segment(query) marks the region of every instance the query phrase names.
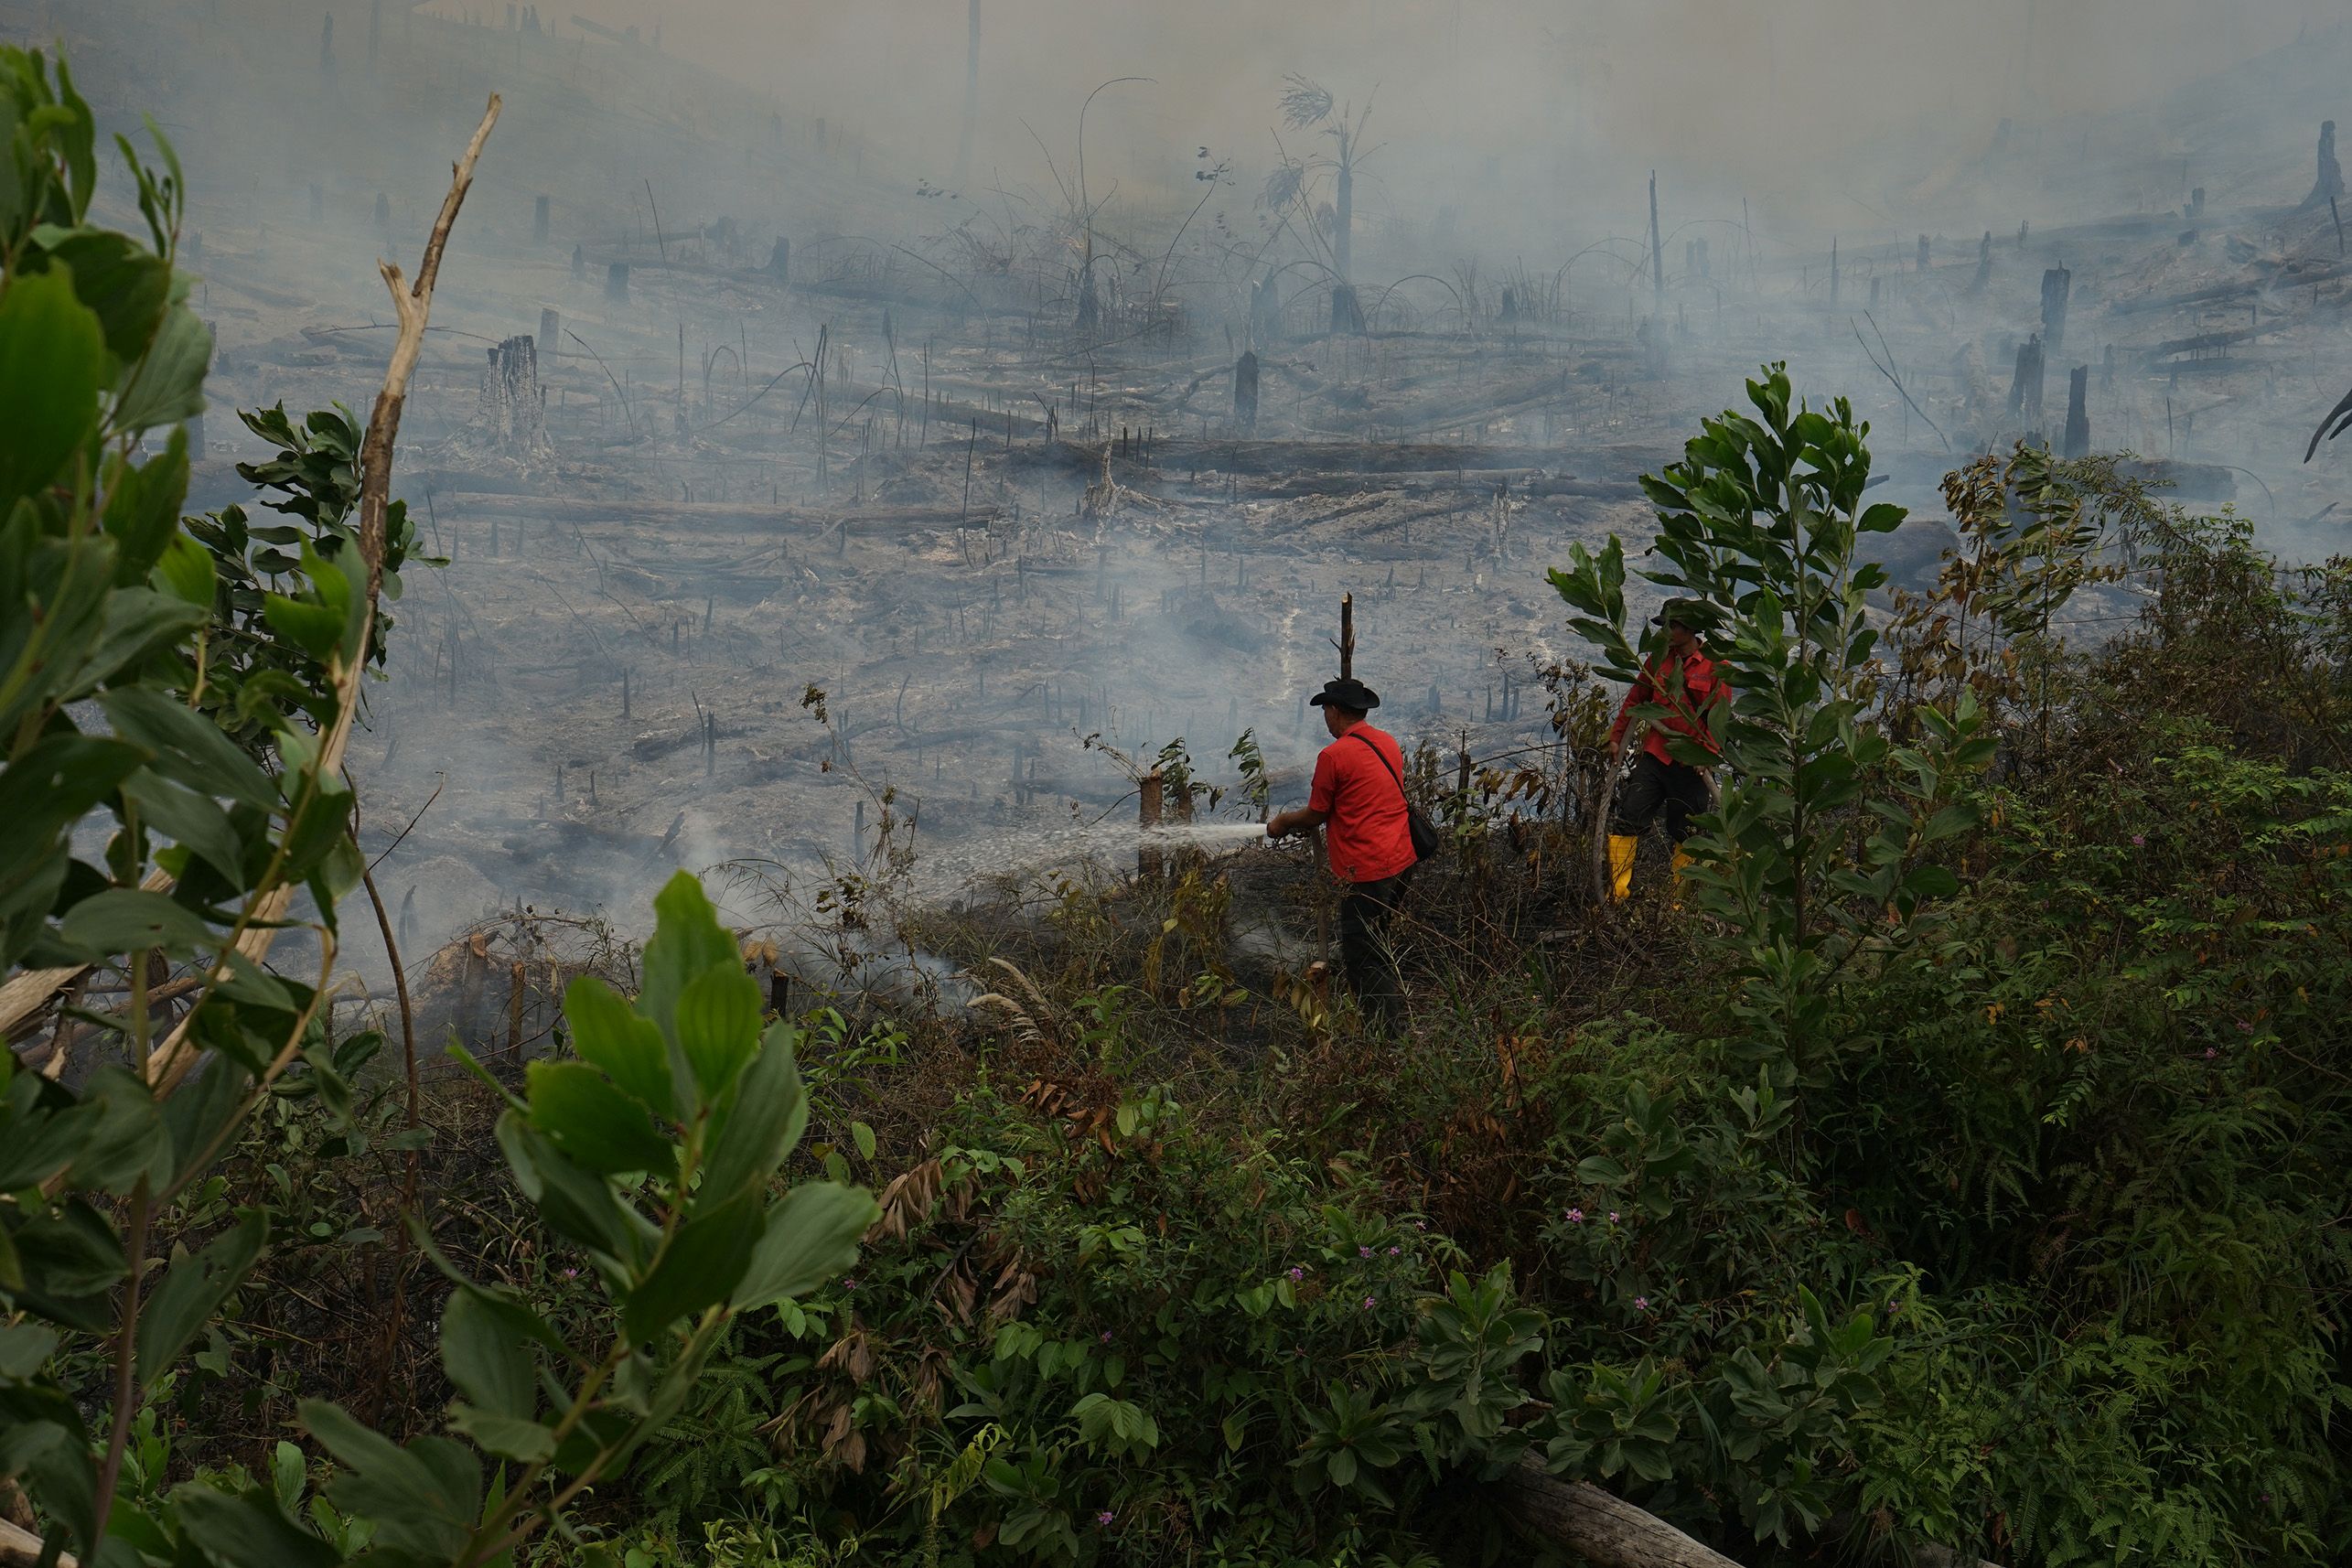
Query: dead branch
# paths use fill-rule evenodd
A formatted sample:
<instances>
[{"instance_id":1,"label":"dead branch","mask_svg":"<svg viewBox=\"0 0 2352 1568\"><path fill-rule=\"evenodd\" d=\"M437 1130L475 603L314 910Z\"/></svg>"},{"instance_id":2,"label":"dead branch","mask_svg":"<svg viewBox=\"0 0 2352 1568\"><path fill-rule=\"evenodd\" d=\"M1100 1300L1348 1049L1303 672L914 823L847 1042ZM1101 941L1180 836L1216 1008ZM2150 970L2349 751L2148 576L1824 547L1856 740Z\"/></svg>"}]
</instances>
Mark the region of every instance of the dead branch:
<instances>
[{"instance_id":1,"label":"dead branch","mask_svg":"<svg viewBox=\"0 0 2352 1568\"><path fill-rule=\"evenodd\" d=\"M462 158L453 167L453 180L431 233L413 285L406 287L401 269L390 263L378 263L399 317L399 331L362 449L359 544L366 567L365 597L359 639L351 658L334 666L338 712L317 758L317 778L331 777L340 767L360 703L360 685L381 582L393 453L409 384L424 344L435 287L450 233L471 183L480 152L499 117L502 102L495 93ZM148 1059L148 1081L160 1095L173 1092L200 1053L192 1046L188 1026L193 1013L182 1019ZM234 948L242 959L257 965L266 954L295 889L284 886L266 893ZM225 954L216 970L224 978L230 967Z\"/></svg>"}]
</instances>

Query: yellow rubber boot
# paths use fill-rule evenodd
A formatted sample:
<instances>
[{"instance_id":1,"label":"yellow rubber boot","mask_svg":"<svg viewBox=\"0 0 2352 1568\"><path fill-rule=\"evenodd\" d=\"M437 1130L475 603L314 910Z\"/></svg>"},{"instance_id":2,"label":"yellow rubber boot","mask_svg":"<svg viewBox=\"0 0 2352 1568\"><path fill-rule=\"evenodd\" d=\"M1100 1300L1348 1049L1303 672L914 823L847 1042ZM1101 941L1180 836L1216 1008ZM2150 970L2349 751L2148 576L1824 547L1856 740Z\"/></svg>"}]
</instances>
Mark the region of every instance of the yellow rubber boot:
<instances>
[{"instance_id":1,"label":"yellow rubber boot","mask_svg":"<svg viewBox=\"0 0 2352 1568\"><path fill-rule=\"evenodd\" d=\"M1671 856L1671 872L1673 879L1673 890L1670 896L1670 906L1678 910L1681 908L1681 879L1686 869L1693 864L1693 858L1679 844L1675 844Z\"/></svg>"},{"instance_id":2,"label":"yellow rubber boot","mask_svg":"<svg viewBox=\"0 0 2352 1568\"><path fill-rule=\"evenodd\" d=\"M1638 843L1638 836L1614 833L1606 839L1610 877L1612 901L1622 902L1629 897Z\"/></svg>"}]
</instances>

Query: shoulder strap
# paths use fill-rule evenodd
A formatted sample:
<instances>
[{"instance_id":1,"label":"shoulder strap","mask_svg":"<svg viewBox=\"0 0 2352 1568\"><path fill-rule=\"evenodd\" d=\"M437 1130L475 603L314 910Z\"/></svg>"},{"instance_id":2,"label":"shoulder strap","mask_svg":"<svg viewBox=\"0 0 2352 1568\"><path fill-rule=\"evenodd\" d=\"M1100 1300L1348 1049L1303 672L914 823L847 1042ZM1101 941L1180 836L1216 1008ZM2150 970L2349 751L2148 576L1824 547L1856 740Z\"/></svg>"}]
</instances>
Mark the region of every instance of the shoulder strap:
<instances>
[{"instance_id":1,"label":"shoulder strap","mask_svg":"<svg viewBox=\"0 0 2352 1568\"><path fill-rule=\"evenodd\" d=\"M1401 798L1404 798L1409 810L1411 801L1405 796L1398 771L1391 767L1384 754L1380 753L1376 745L1359 730L1350 730L1348 737L1361 740L1371 751L1384 770L1389 771L1399 790Z\"/></svg>"}]
</instances>

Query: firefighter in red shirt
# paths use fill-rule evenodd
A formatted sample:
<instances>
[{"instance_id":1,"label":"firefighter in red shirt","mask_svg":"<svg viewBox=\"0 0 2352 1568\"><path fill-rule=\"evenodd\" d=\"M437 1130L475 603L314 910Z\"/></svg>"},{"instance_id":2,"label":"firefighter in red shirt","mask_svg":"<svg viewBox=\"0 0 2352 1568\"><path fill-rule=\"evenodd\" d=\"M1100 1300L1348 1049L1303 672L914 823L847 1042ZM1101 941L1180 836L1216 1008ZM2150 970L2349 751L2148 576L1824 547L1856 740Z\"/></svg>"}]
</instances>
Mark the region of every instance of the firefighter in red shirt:
<instances>
[{"instance_id":1,"label":"firefighter in red shirt","mask_svg":"<svg viewBox=\"0 0 2352 1568\"><path fill-rule=\"evenodd\" d=\"M1402 778L1402 756L1396 739L1367 723L1368 713L1380 703L1377 693L1350 678L1328 682L1311 703L1321 708L1333 742L1317 755L1308 806L1276 815L1266 825L1270 839L1326 827L1330 869L1348 887L1340 908L1340 942L1343 973L1370 1023L1380 1029L1393 1026L1402 1003L1402 983L1389 931L1401 903L1407 874L1416 863Z\"/></svg>"},{"instance_id":2,"label":"firefighter in red shirt","mask_svg":"<svg viewBox=\"0 0 2352 1568\"><path fill-rule=\"evenodd\" d=\"M1609 736L1614 757L1638 707L1663 706L1669 714L1646 724L1642 749L1615 794L1608 849L1612 897L1620 902L1628 897L1639 838L1663 809L1667 832L1674 844L1673 867L1678 875L1690 860L1681 846L1692 832L1691 818L1713 809L1709 768L1676 759L1668 744L1667 734L1674 734L1714 755L1720 751L1710 726L1710 708L1729 699L1729 691L1698 641L1698 629L1706 618L1706 607L1697 600L1670 600L1651 624L1667 628L1668 649L1628 690Z\"/></svg>"}]
</instances>

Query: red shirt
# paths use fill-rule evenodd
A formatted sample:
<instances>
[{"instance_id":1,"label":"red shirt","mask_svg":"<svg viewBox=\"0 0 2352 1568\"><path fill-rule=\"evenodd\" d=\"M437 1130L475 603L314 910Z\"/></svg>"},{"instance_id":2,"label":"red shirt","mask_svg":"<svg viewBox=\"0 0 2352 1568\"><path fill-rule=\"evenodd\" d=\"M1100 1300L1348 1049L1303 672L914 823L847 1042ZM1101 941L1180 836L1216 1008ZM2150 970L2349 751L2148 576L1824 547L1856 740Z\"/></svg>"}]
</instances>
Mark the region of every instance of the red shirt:
<instances>
[{"instance_id":1,"label":"red shirt","mask_svg":"<svg viewBox=\"0 0 2352 1568\"><path fill-rule=\"evenodd\" d=\"M1309 806L1327 815L1326 838L1330 869L1342 880L1353 883L1377 881L1399 875L1415 864L1401 779L1403 760L1396 739L1363 722L1320 751L1314 772Z\"/></svg>"},{"instance_id":2,"label":"red shirt","mask_svg":"<svg viewBox=\"0 0 2352 1568\"><path fill-rule=\"evenodd\" d=\"M1662 731L1672 730L1715 754L1720 748L1707 725L1707 708L1729 699L1730 688L1719 679L1713 662L1696 648L1680 660L1680 686L1677 692L1672 653L1663 654L1629 689L1609 735L1613 752L1638 706L1657 704L1672 710L1647 735L1644 750L1663 763L1675 763Z\"/></svg>"}]
</instances>

